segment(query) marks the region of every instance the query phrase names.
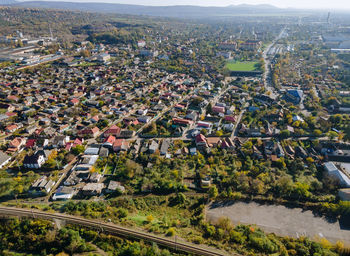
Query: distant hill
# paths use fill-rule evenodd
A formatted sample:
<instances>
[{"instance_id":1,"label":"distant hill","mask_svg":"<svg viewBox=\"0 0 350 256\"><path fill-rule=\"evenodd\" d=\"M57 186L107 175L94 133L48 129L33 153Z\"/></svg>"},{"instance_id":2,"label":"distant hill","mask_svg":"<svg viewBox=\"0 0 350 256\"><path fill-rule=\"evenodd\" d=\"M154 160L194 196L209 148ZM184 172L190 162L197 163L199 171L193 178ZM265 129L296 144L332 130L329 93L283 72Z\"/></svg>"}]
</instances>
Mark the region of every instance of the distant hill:
<instances>
[{"instance_id":1,"label":"distant hill","mask_svg":"<svg viewBox=\"0 0 350 256\"><path fill-rule=\"evenodd\" d=\"M46 1L27 1L23 2L17 2L15 6L42 8L49 8L71 10L88 11L92 12L111 13L137 15L144 15L165 17L186 18L197 18L220 17L251 14L276 14L290 12L290 10L282 9L268 5L233 5L226 7L206 7L185 5L183 6L152 6L134 5L122 4L100 3L93 3ZM13 1L11 0L0 0L1 1Z\"/></svg>"},{"instance_id":2,"label":"distant hill","mask_svg":"<svg viewBox=\"0 0 350 256\"><path fill-rule=\"evenodd\" d=\"M18 3L14 0L0 0L0 5L10 5Z\"/></svg>"},{"instance_id":3,"label":"distant hill","mask_svg":"<svg viewBox=\"0 0 350 256\"><path fill-rule=\"evenodd\" d=\"M247 9L264 10L278 10L279 8L275 6L267 4L250 5L248 4L241 4L237 5L233 5L227 6L233 8Z\"/></svg>"}]
</instances>

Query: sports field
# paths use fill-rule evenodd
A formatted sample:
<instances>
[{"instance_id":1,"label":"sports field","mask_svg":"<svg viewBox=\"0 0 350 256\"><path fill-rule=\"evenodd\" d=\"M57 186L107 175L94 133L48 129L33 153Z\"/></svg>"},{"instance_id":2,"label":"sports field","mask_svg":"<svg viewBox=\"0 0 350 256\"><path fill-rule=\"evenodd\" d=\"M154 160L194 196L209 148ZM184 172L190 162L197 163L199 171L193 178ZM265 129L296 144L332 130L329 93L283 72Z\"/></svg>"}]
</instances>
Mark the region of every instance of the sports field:
<instances>
[{"instance_id":1,"label":"sports field","mask_svg":"<svg viewBox=\"0 0 350 256\"><path fill-rule=\"evenodd\" d=\"M248 62L243 62L233 61L229 61L228 63L227 61L226 68L229 69L231 71L256 71L257 69L255 65L259 63L257 62L250 61Z\"/></svg>"}]
</instances>

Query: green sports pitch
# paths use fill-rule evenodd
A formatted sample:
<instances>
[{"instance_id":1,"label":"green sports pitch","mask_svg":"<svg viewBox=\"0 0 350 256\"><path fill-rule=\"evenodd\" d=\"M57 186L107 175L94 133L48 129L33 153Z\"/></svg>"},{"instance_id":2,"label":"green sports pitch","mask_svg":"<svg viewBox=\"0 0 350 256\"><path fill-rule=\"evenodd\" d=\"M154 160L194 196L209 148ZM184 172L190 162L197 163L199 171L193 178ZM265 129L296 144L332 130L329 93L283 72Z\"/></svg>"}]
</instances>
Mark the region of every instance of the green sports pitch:
<instances>
[{"instance_id":1,"label":"green sports pitch","mask_svg":"<svg viewBox=\"0 0 350 256\"><path fill-rule=\"evenodd\" d=\"M231 61L230 61L226 63L226 68L231 71L257 71L259 70L257 66L260 63L252 61L247 62Z\"/></svg>"}]
</instances>

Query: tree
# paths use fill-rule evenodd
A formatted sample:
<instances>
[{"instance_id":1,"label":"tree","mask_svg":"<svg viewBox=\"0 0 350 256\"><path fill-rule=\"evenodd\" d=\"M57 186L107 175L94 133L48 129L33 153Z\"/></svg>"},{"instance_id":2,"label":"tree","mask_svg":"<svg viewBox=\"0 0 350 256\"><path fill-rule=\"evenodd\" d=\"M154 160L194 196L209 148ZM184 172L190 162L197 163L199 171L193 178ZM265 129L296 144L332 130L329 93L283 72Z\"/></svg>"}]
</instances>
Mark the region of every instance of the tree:
<instances>
[{"instance_id":1,"label":"tree","mask_svg":"<svg viewBox=\"0 0 350 256\"><path fill-rule=\"evenodd\" d=\"M154 217L152 215L148 215L146 218L146 219L148 223L152 223L154 221Z\"/></svg>"},{"instance_id":2,"label":"tree","mask_svg":"<svg viewBox=\"0 0 350 256\"><path fill-rule=\"evenodd\" d=\"M117 212L119 218L126 218L128 215L128 210L124 208L119 208Z\"/></svg>"},{"instance_id":3,"label":"tree","mask_svg":"<svg viewBox=\"0 0 350 256\"><path fill-rule=\"evenodd\" d=\"M72 148L72 152L74 155L78 155L84 152L85 148L83 145L77 145L76 147Z\"/></svg>"},{"instance_id":4,"label":"tree","mask_svg":"<svg viewBox=\"0 0 350 256\"><path fill-rule=\"evenodd\" d=\"M220 137L223 136L223 132L221 130L217 130L219 131L216 131L216 136Z\"/></svg>"},{"instance_id":5,"label":"tree","mask_svg":"<svg viewBox=\"0 0 350 256\"><path fill-rule=\"evenodd\" d=\"M80 57L81 56L85 58L92 56L91 55L90 51L86 49L84 51L83 49L80 53Z\"/></svg>"},{"instance_id":6,"label":"tree","mask_svg":"<svg viewBox=\"0 0 350 256\"><path fill-rule=\"evenodd\" d=\"M315 129L313 132L314 135L317 136L321 136L322 135L322 131L318 129Z\"/></svg>"},{"instance_id":7,"label":"tree","mask_svg":"<svg viewBox=\"0 0 350 256\"><path fill-rule=\"evenodd\" d=\"M310 194L309 189L309 185L308 185L304 183L296 182L294 185L294 191L299 198L304 197L302 198L307 198Z\"/></svg>"},{"instance_id":8,"label":"tree","mask_svg":"<svg viewBox=\"0 0 350 256\"><path fill-rule=\"evenodd\" d=\"M167 231L166 235L169 236L174 236L176 232L175 233L175 228L169 228Z\"/></svg>"},{"instance_id":9,"label":"tree","mask_svg":"<svg viewBox=\"0 0 350 256\"><path fill-rule=\"evenodd\" d=\"M201 135L202 133L205 137L208 133L207 130L203 128L204 129L201 129L200 133L201 131Z\"/></svg>"},{"instance_id":10,"label":"tree","mask_svg":"<svg viewBox=\"0 0 350 256\"><path fill-rule=\"evenodd\" d=\"M282 130L280 133L281 138L288 138L290 135L290 131L288 130Z\"/></svg>"},{"instance_id":11,"label":"tree","mask_svg":"<svg viewBox=\"0 0 350 256\"><path fill-rule=\"evenodd\" d=\"M338 137L338 133L334 131L329 131L328 134L329 138L332 140Z\"/></svg>"},{"instance_id":12,"label":"tree","mask_svg":"<svg viewBox=\"0 0 350 256\"><path fill-rule=\"evenodd\" d=\"M252 148L253 144L251 140L249 140L243 144L243 146L246 150L250 150Z\"/></svg>"},{"instance_id":13,"label":"tree","mask_svg":"<svg viewBox=\"0 0 350 256\"><path fill-rule=\"evenodd\" d=\"M329 120L331 120L329 121L336 125L341 123L343 120L343 116L339 114L334 115L330 116Z\"/></svg>"},{"instance_id":14,"label":"tree","mask_svg":"<svg viewBox=\"0 0 350 256\"><path fill-rule=\"evenodd\" d=\"M218 195L218 190L216 186L216 184L215 186L214 184L210 186L208 193L210 199L215 199Z\"/></svg>"}]
</instances>

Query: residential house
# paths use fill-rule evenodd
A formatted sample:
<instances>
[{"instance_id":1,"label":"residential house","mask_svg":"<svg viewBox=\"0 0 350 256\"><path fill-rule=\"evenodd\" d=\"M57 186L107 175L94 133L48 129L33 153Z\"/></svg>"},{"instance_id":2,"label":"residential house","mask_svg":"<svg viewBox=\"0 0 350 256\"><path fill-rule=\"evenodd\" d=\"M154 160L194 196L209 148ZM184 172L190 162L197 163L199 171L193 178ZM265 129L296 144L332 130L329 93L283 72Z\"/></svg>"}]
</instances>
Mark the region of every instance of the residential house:
<instances>
[{"instance_id":1,"label":"residential house","mask_svg":"<svg viewBox=\"0 0 350 256\"><path fill-rule=\"evenodd\" d=\"M104 146L110 148L112 148L114 143L116 139L114 136L111 135L106 138L105 139L103 145Z\"/></svg>"},{"instance_id":2,"label":"residential house","mask_svg":"<svg viewBox=\"0 0 350 256\"><path fill-rule=\"evenodd\" d=\"M25 145L25 148L30 149L28 148L32 149L36 147L36 145L37 139L28 139Z\"/></svg>"},{"instance_id":3,"label":"residential house","mask_svg":"<svg viewBox=\"0 0 350 256\"><path fill-rule=\"evenodd\" d=\"M107 130L104 132L104 137L114 136L117 137L119 136L121 132L121 128L115 125L112 126Z\"/></svg>"},{"instance_id":4,"label":"residential house","mask_svg":"<svg viewBox=\"0 0 350 256\"><path fill-rule=\"evenodd\" d=\"M15 124L13 124L8 126L5 128L5 130L6 132L11 133L15 132L18 128L19 127Z\"/></svg>"},{"instance_id":5,"label":"residential house","mask_svg":"<svg viewBox=\"0 0 350 256\"><path fill-rule=\"evenodd\" d=\"M23 147L26 141L26 139L25 138L17 137L15 138L11 141L10 142L8 147L7 152L12 153L22 149L22 145Z\"/></svg>"},{"instance_id":6,"label":"residential house","mask_svg":"<svg viewBox=\"0 0 350 256\"><path fill-rule=\"evenodd\" d=\"M211 186L212 180L210 176L207 176L201 179L201 187L204 188L209 188Z\"/></svg>"},{"instance_id":7,"label":"residential house","mask_svg":"<svg viewBox=\"0 0 350 256\"><path fill-rule=\"evenodd\" d=\"M28 155L24 158L23 163L24 168L33 169L40 169L45 162L46 160L45 154L43 150L38 150L37 152L32 155L28 156Z\"/></svg>"},{"instance_id":8,"label":"residential house","mask_svg":"<svg viewBox=\"0 0 350 256\"><path fill-rule=\"evenodd\" d=\"M226 115L224 118L224 121L232 123L235 123L236 121L235 117L233 116Z\"/></svg>"},{"instance_id":9,"label":"residential house","mask_svg":"<svg viewBox=\"0 0 350 256\"><path fill-rule=\"evenodd\" d=\"M304 159L308 157L308 155L304 149L302 147L298 146L295 148L295 156L299 157L304 158Z\"/></svg>"},{"instance_id":10,"label":"residential house","mask_svg":"<svg viewBox=\"0 0 350 256\"><path fill-rule=\"evenodd\" d=\"M235 149L235 145L231 139L232 138L226 138L222 141L221 148L224 149L229 150L233 150Z\"/></svg>"},{"instance_id":11,"label":"residential house","mask_svg":"<svg viewBox=\"0 0 350 256\"><path fill-rule=\"evenodd\" d=\"M61 186L56 190L56 193L52 196L52 200L56 201L57 200L68 200L72 199L75 193L75 189L71 187Z\"/></svg>"},{"instance_id":12,"label":"residential house","mask_svg":"<svg viewBox=\"0 0 350 256\"><path fill-rule=\"evenodd\" d=\"M0 169L4 167L4 166L8 164L11 159L11 156L10 156L5 153L1 151L0 152Z\"/></svg>"},{"instance_id":13,"label":"residential house","mask_svg":"<svg viewBox=\"0 0 350 256\"><path fill-rule=\"evenodd\" d=\"M97 183L101 180L102 176L103 175L97 172L92 172L91 174L90 172L89 178L89 182L96 183Z\"/></svg>"},{"instance_id":14,"label":"residential house","mask_svg":"<svg viewBox=\"0 0 350 256\"><path fill-rule=\"evenodd\" d=\"M336 166L333 162L327 162L324 164L324 168L325 170L328 174L329 175L339 181L340 185L343 187L350 188L350 178L346 175L340 170Z\"/></svg>"},{"instance_id":15,"label":"residential house","mask_svg":"<svg viewBox=\"0 0 350 256\"><path fill-rule=\"evenodd\" d=\"M113 149L115 152L126 151L129 149L129 142L124 139L116 139L113 144Z\"/></svg>"},{"instance_id":16,"label":"residential house","mask_svg":"<svg viewBox=\"0 0 350 256\"><path fill-rule=\"evenodd\" d=\"M52 147L56 148L60 148L65 147L68 142L70 141L70 137L68 136L61 135L59 136L54 137L53 141L52 142Z\"/></svg>"},{"instance_id":17,"label":"residential house","mask_svg":"<svg viewBox=\"0 0 350 256\"><path fill-rule=\"evenodd\" d=\"M193 121L185 119L177 118L173 118L173 124L178 125L185 125L185 126L189 125L193 123Z\"/></svg>"},{"instance_id":18,"label":"residential house","mask_svg":"<svg viewBox=\"0 0 350 256\"><path fill-rule=\"evenodd\" d=\"M101 193L104 188L104 184L102 183L88 183L82 188L82 192L84 195L91 196L95 196L101 194Z\"/></svg>"},{"instance_id":19,"label":"residential house","mask_svg":"<svg viewBox=\"0 0 350 256\"><path fill-rule=\"evenodd\" d=\"M122 183L115 181L110 181L110 182L106 190L106 193L113 193L117 192L124 193L125 191L125 187L120 184Z\"/></svg>"},{"instance_id":20,"label":"residential house","mask_svg":"<svg viewBox=\"0 0 350 256\"><path fill-rule=\"evenodd\" d=\"M213 113L218 114L220 113L223 114L225 113L225 107L217 106L217 105L213 107L212 108Z\"/></svg>"},{"instance_id":21,"label":"residential house","mask_svg":"<svg viewBox=\"0 0 350 256\"><path fill-rule=\"evenodd\" d=\"M31 185L29 192L32 194L46 194L50 192L56 183L55 181L51 180L49 180L46 176L42 176Z\"/></svg>"},{"instance_id":22,"label":"residential house","mask_svg":"<svg viewBox=\"0 0 350 256\"><path fill-rule=\"evenodd\" d=\"M344 189L340 189L338 193L340 200L345 201L350 201L350 188L346 188Z\"/></svg>"},{"instance_id":23,"label":"residential house","mask_svg":"<svg viewBox=\"0 0 350 256\"><path fill-rule=\"evenodd\" d=\"M288 102L295 103L293 104L298 104L302 101L303 97L303 91L301 90L297 90L293 89L291 90L287 90L286 93L283 98L285 100Z\"/></svg>"},{"instance_id":24,"label":"residential house","mask_svg":"<svg viewBox=\"0 0 350 256\"><path fill-rule=\"evenodd\" d=\"M100 131L98 127L93 127L95 128L86 128L78 132L79 134L79 135L92 137L95 138L97 137Z\"/></svg>"},{"instance_id":25,"label":"residential house","mask_svg":"<svg viewBox=\"0 0 350 256\"><path fill-rule=\"evenodd\" d=\"M197 147L208 147L207 141L204 135L202 134L198 134L195 138L195 142Z\"/></svg>"},{"instance_id":26,"label":"residential house","mask_svg":"<svg viewBox=\"0 0 350 256\"><path fill-rule=\"evenodd\" d=\"M210 137L206 138L207 143L209 147L216 147L221 144L221 138L219 137Z\"/></svg>"},{"instance_id":27,"label":"residential house","mask_svg":"<svg viewBox=\"0 0 350 256\"><path fill-rule=\"evenodd\" d=\"M153 139L149 145L148 150L150 154L151 154L155 153L158 149L159 148L159 144L154 140Z\"/></svg>"},{"instance_id":28,"label":"residential house","mask_svg":"<svg viewBox=\"0 0 350 256\"><path fill-rule=\"evenodd\" d=\"M160 154L162 155L166 155L168 154L168 150L170 146L171 143L170 140L166 139L164 140L163 140L160 150Z\"/></svg>"},{"instance_id":29,"label":"residential house","mask_svg":"<svg viewBox=\"0 0 350 256\"><path fill-rule=\"evenodd\" d=\"M224 124L223 126L223 130L231 132L234 130L234 124L232 123L228 123L230 124Z\"/></svg>"},{"instance_id":30,"label":"residential house","mask_svg":"<svg viewBox=\"0 0 350 256\"><path fill-rule=\"evenodd\" d=\"M151 117L149 116L141 116L136 119L141 123L148 123L151 119Z\"/></svg>"}]
</instances>

